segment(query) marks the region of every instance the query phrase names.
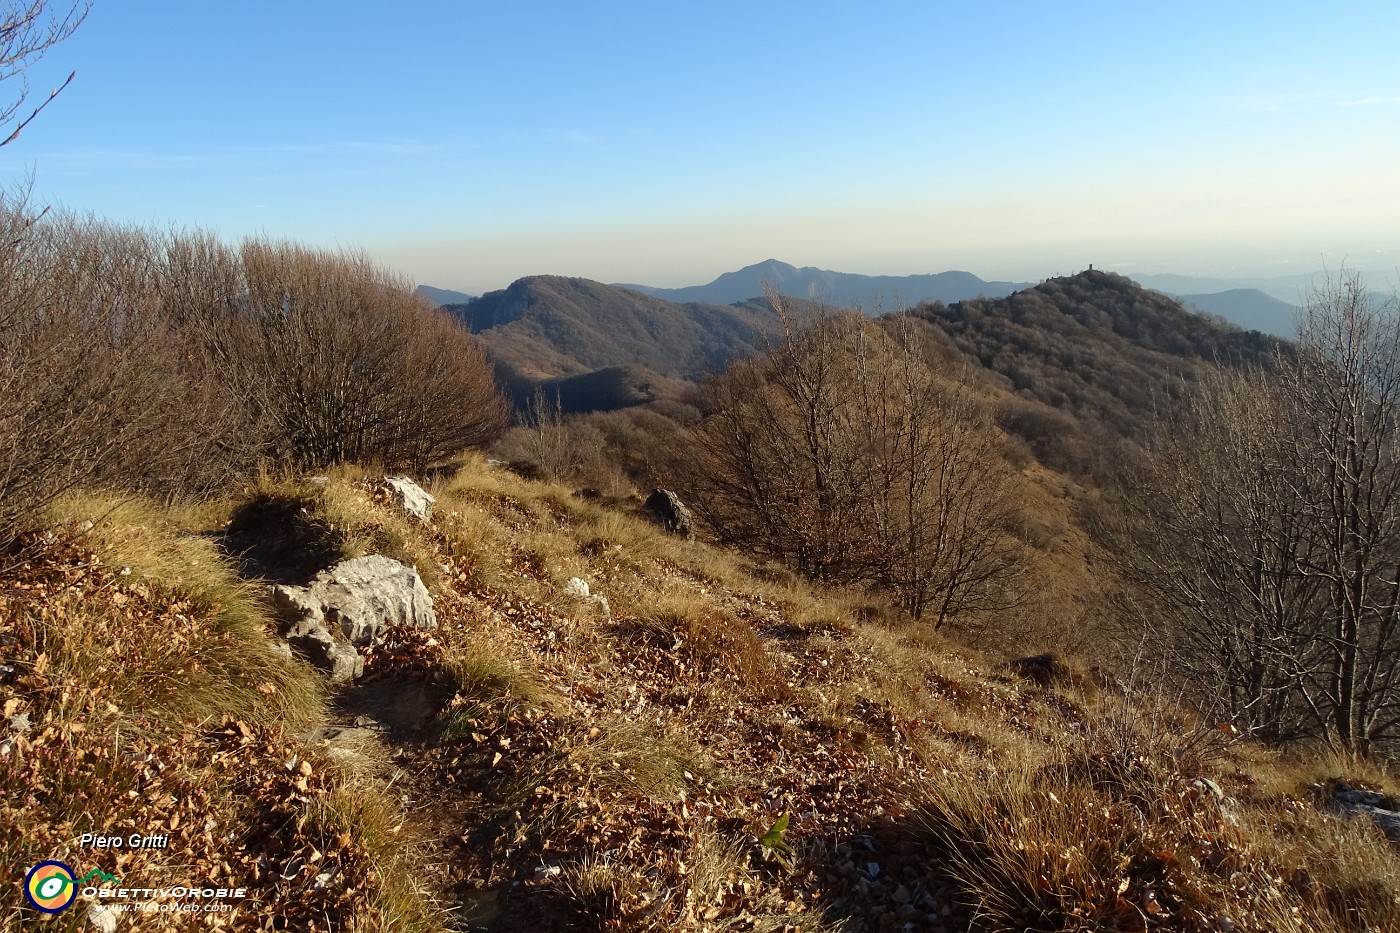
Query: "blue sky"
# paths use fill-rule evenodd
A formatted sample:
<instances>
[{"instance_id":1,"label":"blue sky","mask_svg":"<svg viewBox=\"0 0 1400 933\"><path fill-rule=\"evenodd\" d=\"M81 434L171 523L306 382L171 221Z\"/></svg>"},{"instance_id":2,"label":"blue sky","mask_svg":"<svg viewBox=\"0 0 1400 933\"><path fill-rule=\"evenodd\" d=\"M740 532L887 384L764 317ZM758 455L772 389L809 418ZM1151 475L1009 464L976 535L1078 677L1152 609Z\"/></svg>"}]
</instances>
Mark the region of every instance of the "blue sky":
<instances>
[{"instance_id":1,"label":"blue sky","mask_svg":"<svg viewBox=\"0 0 1400 933\"><path fill-rule=\"evenodd\" d=\"M75 68L77 79L14 143L0 150L0 171L11 180L30 174L39 199L120 221L211 229L232 240L254 233L363 249L422 283L479 292L537 272L664 285L693 284L766 257L848 271L901 274L959 268L990 278L1032 280L1085 267L1208 275L1279 275L1347 262L1384 280L1400 265L1400 4L967 2L815 3L413 2L97 0L86 24L29 72L36 100Z\"/></svg>"}]
</instances>

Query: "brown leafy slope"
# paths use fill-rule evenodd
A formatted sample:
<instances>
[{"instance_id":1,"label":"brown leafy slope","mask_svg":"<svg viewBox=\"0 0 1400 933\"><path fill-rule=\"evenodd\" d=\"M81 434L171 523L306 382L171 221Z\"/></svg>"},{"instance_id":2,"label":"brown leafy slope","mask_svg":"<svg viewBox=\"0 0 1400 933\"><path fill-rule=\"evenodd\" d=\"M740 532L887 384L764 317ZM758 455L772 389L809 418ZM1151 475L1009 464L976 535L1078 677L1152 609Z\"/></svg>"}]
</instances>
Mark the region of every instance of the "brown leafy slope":
<instances>
[{"instance_id":1,"label":"brown leafy slope","mask_svg":"<svg viewBox=\"0 0 1400 933\"><path fill-rule=\"evenodd\" d=\"M21 894L25 869L43 860L60 859L84 874L99 868L129 888L246 888L233 913L147 913L113 916L118 929L302 929L327 924L348 929L368 910L411 928L426 917L412 886L399 883L399 839L384 833L402 819L393 808L355 788L295 736L325 715L324 690L306 669L272 651L265 607L257 591L240 581L206 536L177 533L171 515L141 504L79 496L55 508L53 530L25 538L5 554L0 589L0 677L4 719L0 724L0 861L6 868L6 890L0 901L0 929L32 929L40 920ZM82 833L162 835L166 846L98 850L78 844ZM46 924L51 930L90 930L87 902L81 901ZM166 912L180 905L179 896L162 892L152 902ZM73 516L91 516L96 525L78 524Z\"/></svg>"},{"instance_id":2,"label":"brown leafy slope","mask_svg":"<svg viewBox=\"0 0 1400 933\"><path fill-rule=\"evenodd\" d=\"M1365 822L1345 823L1319 812L1307 790L1330 766L1285 766L1250 746L1226 747L1159 698L1054 668L1044 687L1020 680L952 641L871 617L850 597L756 576L740 556L669 538L634 518L470 461L434 486L439 508L426 528L395 512L378 480L347 470L320 485L266 485L233 504L241 515L264 516L263 535L328 555L385 551L420 567L436 601L439 630L399 633L370 659L365 680L318 713L311 672L271 656L255 628L265 610L196 532L222 517L118 511L99 499L69 503L66 515L99 520L92 533L70 522L2 592L4 662L13 680L6 727L0 843L7 865L65 856L139 882L156 882L173 871L248 886L253 894L231 915L145 917L140 928L300 929L651 930L1377 930L1400 924L1396 855ZM75 852L73 837L95 825L170 831L172 850ZM12 878L0 925L16 930L29 921ZM569 592L577 576L610 605ZM70 911L52 928L78 930L85 918ZM1360 775L1393 792L1384 775Z\"/></svg>"},{"instance_id":3,"label":"brown leafy slope","mask_svg":"<svg viewBox=\"0 0 1400 933\"><path fill-rule=\"evenodd\" d=\"M736 556L669 538L625 515L469 462L445 485L437 525L411 543L421 564L436 558L444 624L434 646L408 636L373 661L372 676L444 686L429 728L396 736L394 753L411 774L408 805L426 808L428 876L491 929L927 929L1311 930L1384 928L1400 920L1395 853L1366 824L1346 825L1320 813L1307 797L1308 775L1275 767L1256 748L1227 746L1158 697L1063 673L1041 688L999 672L977 655L918 628L860 620L859 601L755 577ZM371 530L387 521L371 490L341 487L341 526ZM574 577L606 596L609 606L568 593Z\"/></svg>"}]
</instances>

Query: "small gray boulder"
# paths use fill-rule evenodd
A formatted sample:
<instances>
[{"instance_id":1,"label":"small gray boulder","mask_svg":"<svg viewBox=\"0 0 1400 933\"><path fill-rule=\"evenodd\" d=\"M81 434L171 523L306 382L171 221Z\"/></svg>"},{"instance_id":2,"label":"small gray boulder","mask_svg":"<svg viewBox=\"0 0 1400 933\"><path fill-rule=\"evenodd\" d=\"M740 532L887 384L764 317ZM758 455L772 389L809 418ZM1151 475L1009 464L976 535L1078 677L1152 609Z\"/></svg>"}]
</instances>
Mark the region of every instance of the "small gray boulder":
<instances>
[{"instance_id":1,"label":"small gray boulder","mask_svg":"<svg viewBox=\"0 0 1400 933\"><path fill-rule=\"evenodd\" d=\"M572 596L584 601L592 603L598 606L607 618L611 619L611 611L609 602L603 595L591 592L589 585L586 581L578 577L571 577L565 584L563 592L567 595Z\"/></svg>"},{"instance_id":2,"label":"small gray boulder","mask_svg":"<svg viewBox=\"0 0 1400 933\"><path fill-rule=\"evenodd\" d=\"M425 524L430 522L435 498L410 478L405 476L386 477L385 482L391 494L402 509Z\"/></svg>"},{"instance_id":3,"label":"small gray boulder","mask_svg":"<svg viewBox=\"0 0 1400 933\"><path fill-rule=\"evenodd\" d=\"M692 538L694 531L694 523L691 511L675 493L669 490L657 488L651 494L642 507L643 514L666 530L685 538Z\"/></svg>"}]
</instances>

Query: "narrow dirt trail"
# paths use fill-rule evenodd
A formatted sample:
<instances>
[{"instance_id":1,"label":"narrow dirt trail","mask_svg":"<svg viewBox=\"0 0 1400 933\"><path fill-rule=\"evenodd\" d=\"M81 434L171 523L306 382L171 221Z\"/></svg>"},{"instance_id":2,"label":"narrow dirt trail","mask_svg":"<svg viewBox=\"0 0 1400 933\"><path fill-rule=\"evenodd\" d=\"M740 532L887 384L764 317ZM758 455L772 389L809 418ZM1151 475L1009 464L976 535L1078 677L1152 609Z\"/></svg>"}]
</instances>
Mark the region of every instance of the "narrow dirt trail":
<instances>
[{"instance_id":1,"label":"narrow dirt trail","mask_svg":"<svg viewBox=\"0 0 1400 933\"><path fill-rule=\"evenodd\" d=\"M471 860L462 858L471 802L457 789L441 783L430 758L438 738L437 719L451 694L419 673L393 673L377 677L371 668L367 679L347 686L335 696L325 720L299 737L306 744L318 749L355 783L370 786L392 802L404 818L400 831L409 834L419 874L416 880L426 895L444 909L449 930L488 931L498 916L494 895L472 882L464 868Z\"/></svg>"}]
</instances>

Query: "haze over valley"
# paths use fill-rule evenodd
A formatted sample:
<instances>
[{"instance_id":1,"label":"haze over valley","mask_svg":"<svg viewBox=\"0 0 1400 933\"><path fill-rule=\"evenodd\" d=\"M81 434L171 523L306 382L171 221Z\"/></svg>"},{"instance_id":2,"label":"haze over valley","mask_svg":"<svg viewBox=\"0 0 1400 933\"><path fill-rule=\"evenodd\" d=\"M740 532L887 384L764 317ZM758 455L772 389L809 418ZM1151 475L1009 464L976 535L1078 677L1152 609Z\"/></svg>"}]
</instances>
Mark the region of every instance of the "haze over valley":
<instances>
[{"instance_id":1,"label":"haze over valley","mask_svg":"<svg viewBox=\"0 0 1400 933\"><path fill-rule=\"evenodd\" d=\"M988 282L968 272L952 271L927 275L871 276L795 266L772 259L721 275L708 284L674 288L622 283L618 287L677 302L702 302L712 304L735 304L761 297L769 290L836 308L858 309L873 314L910 307L929 300L950 302L977 297L1001 297L1028 287L1032 283ZM1206 279L1166 274L1129 276L1136 282L1175 298L1185 306L1204 313L1215 314L1240 327L1285 337L1294 334L1299 302L1309 289L1327 281L1326 271L1313 274L1269 279ZM419 291L438 305L467 304L474 296L421 285Z\"/></svg>"}]
</instances>

